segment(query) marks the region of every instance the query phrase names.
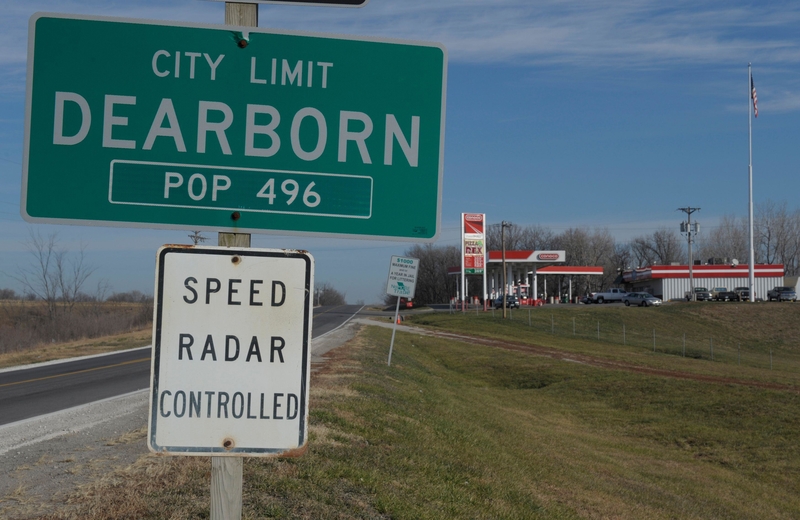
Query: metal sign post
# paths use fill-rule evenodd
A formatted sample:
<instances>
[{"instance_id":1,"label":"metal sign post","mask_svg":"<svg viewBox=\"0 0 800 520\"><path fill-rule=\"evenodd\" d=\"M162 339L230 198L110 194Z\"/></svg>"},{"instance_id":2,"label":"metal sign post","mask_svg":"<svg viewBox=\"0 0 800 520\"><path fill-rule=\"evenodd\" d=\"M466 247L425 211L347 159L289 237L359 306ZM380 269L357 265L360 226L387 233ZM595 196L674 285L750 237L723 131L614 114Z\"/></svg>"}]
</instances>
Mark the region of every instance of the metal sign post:
<instances>
[{"instance_id":1,"label":"metal sign post","mask_svg":"<svg viewBox=\"0 0 800 520\"><path fill-rule=\"evenodd\" d=\"M419 259L396 256L392 256L390 266L386 293L397 297L396 309L394 317L394 323L387 365L390 366L391 362L393 347L399 315L399 308L401 296L409 299L414 298L417 274L419 265Z\"/></svg>"},{"instance_id":2,"label":"metal sign post","mask_svg":"<svg viewBox=\"0 0 800 520\"><path fill-rule=\"evenodd\" d=\"M302 454L307 442L313 273L314 261L308 253L300 251L219 247L165 246L158 251L156 274L154 336L148 436L148 446L153 452L176 455L212 455L212 511L219 511L211 518L239 518L233 511L241 508L241 470L241 456L286 456ZM232 463L217 459L232 458Z\"/></svg>"}]
</instances>

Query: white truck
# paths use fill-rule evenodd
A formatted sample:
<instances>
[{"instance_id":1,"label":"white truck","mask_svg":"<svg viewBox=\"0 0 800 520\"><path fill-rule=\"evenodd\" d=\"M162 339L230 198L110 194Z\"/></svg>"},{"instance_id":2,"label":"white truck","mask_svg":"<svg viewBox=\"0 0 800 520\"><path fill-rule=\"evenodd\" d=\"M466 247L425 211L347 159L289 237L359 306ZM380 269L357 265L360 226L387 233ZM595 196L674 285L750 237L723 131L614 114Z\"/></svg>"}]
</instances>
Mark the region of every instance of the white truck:
<instances>
[{"instance_id":1,"label":"white truck","mask_svg":"<svg viewBox=\"0 0 800 520\"><path fill-rule=\"evenodd\" d=\"M622 302L624 297L628 294L625 290L618 288L612 288L602 292L589 293L588 301L592 303L603 304L601 303Z\"/></svg>"}]
</instances>

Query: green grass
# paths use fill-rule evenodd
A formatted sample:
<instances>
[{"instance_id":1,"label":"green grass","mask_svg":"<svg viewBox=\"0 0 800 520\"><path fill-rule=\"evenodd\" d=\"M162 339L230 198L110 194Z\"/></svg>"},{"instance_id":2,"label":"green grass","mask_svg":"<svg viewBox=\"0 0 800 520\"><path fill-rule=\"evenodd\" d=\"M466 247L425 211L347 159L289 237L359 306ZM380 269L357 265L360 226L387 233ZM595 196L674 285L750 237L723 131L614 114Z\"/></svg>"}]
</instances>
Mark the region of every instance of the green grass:
<instances>
[{"instance_id":1,"label":"green grass","mask_svg":"<svg viewBox=\"0 0 800 520\"><path fill-rule=\"evenodd\" d=\"M432 337L398 333L391 368L386 365L391 330L368 327L352 343L333 352L334 359L312 381L310 449L301 459L245 459L244 518L382 518L405 519L477 518L531 519L544 518L800 518L800 417L796 392L650 376ZM120 482L72 501L80 518L120 517L112 504L125 503L127 518L199 517L207 508L205 459L175 457L162 470L146 464ZM674 356L661 356L663 364L689 362Z\"/></svg>"},{"instance_id":2,"label":"green grass","mask_svg":"<svg viewBox=\"0 0 800 520\"><path fill-rule=\"evenodd\" d=\"M739 377L745 377L788 384L800 384L800 305L765 303L697 303L666 305L660 308L628 308L618 305L559 305L540 308L515 310L509 314L511 319L503 320L501 312L440 313L408 316L407 324L420 325L433 329L553 347L564 351L581 353L654 367L670 367L693 372ZM673 357L685 358L686 364ZM655 354L653 341L655 331Z\"/></svg>"}]
</instances>

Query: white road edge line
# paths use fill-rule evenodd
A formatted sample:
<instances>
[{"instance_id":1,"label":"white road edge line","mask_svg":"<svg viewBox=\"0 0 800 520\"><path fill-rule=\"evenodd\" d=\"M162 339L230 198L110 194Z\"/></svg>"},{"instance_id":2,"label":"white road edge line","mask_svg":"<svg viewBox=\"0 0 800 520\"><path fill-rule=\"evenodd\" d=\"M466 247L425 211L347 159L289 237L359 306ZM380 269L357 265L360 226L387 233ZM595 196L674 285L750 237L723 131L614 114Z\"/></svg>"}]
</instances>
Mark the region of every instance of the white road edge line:
<instances>
[{"instance_id":1,"label":"white road edge line","mask_svg":"<svg viewBox=\"0 0 800 520\"><path fill-rule=\"evenodd\" d=\"M124 408L122 409L116 409L117 413L113 413L106 415L103 419L61 429L57 431L38 436L17 444L0 448L0 457L8 452L27 446L43 442L66 435L77 433L82 431L116 419L131 412L129 409ZM131 397L135 397L140 394L143 396L148 394L151 389L147 388L93 402L54 412L30 418L0 426L0 432L7 432L13 428L23 427L31 423L44 420L61 415L78 413L85 409L106 403Z\"/></svg>"},{"instance_id":2,"label":"white road edge line","mask_svg":"<svg viewBox=\"0 0 800 520\"><path fill-rule=\"evenodd\" d=\"M84 360L117 354L136 351L138 350L153 349L151 344L146 346L129 349L91 355L69 358L54 360L26 365L9 367L5 368L0 368L0 373L15 371L19 371L70 362ZM366 305L362 305L361 308L343 323L334 329L313 339L321 338L337 330L346 324L356 316Z\"/></svg>"},{"instance_id":3,"label":"white road edge line","mask_svg":"<svg viewBox=\"0 0 800 520\"><path fill-rule=\"evenodd\" d=\"M362 307L341 324L335 328L313 339L320 339L334 332L345 325L355 317L366 305L362 305Z\"/></svg>"},{"instance_id":4,"label":"white road edge line","mask_svg":"<svg viewBox=\"0 0 800 520\"><path fill-rule=\"evenodd\" d=\"M152 349L152 345L147 345L147 346L115 351L110 352L84 356L54 360L25 365L9 367L0 369L0 373L15 371L21 371L45 366L54 365L76 361L89 359L141 350Z\"/></svg>"},{"instance_id":5,"label":"white road edge line","mask_svg":"<svg viewBox=\"0 0 800 520\"><path fill-rule=\"evenodd\" d=\"M7 432L13 428L18 428L34 422L41 421L67 414L73 414L87 408L122 399L140 395L144 396L149 393L150 388L143 389L112 397L33 417L11 423L0 425L0 433ZM100 420L87 423L83 423L79 426L67 428L33 438L21 443L6 447L0 447L0 456L16 449L50 440L61 436L79 432L115 419L129 412L122 409L118 413L107 416ZM333 332L342 327L355 317L364 307L363 305L359 310L339 326L324 334L312 339L312 343ZM73 358L65 361L95 357L107 354L85 356L81 358ZM54 364L62 360L40 363L34 366L41 366L45 364Z\"/></svg>"}]
</instances>

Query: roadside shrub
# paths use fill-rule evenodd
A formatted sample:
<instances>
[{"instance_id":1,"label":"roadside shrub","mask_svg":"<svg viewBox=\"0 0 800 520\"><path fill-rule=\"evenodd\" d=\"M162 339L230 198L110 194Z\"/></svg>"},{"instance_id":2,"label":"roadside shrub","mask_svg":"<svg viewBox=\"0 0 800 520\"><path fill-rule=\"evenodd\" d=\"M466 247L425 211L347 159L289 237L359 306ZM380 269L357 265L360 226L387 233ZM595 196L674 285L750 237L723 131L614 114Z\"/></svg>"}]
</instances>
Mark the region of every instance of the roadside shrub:
<instances>
[{"instance_id":1,"label":"roadside shrub","mask_svg":"<svg viewBox=\"0 0 800 520\"><path fill-rule=\"evenodd\" d=\"M15 301L3 303L0 321L0 353L5 353L30 349L44 344L65 342L114 334L140 329L152 323L153 302L135 303L111 303L93 302L77 303L71 312L59 313L53 316L49 315L45 302L33 302Z\"/></svg>"}]
</instances>

